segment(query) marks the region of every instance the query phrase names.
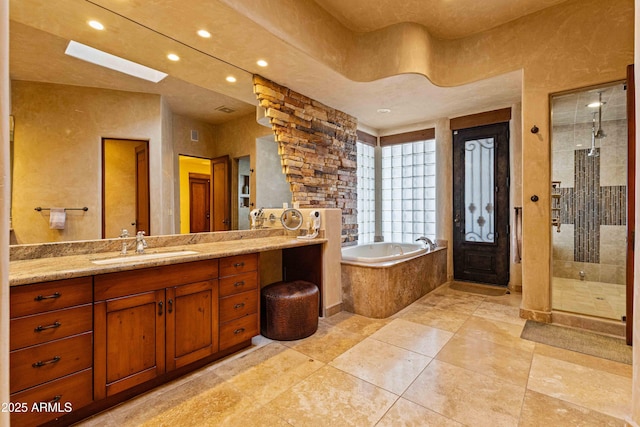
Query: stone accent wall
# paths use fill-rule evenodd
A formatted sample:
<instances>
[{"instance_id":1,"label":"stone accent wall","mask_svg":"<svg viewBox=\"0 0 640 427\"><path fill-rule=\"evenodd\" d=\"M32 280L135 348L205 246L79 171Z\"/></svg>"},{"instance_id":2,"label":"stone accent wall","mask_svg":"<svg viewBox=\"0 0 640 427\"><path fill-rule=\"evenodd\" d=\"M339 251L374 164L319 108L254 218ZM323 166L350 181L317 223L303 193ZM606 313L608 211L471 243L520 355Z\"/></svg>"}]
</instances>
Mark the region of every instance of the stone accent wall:
<instances>
[{"instance_id":1,"label":"stone accent wall","mask_svg":"<svg viewBox=\"0 0 640 427\"><path fill-rule=\"evenodd\" d=\"M342 240L344 245L356 244L358 230L357 219L356 164L357 119L343 112L339 111L259 76L254 74L254 91L261 107L265 108L279 148L283 170L292 192L294 202L299 202L301 208L340 208L342 212Z\"/></svg>"}]
</instances>

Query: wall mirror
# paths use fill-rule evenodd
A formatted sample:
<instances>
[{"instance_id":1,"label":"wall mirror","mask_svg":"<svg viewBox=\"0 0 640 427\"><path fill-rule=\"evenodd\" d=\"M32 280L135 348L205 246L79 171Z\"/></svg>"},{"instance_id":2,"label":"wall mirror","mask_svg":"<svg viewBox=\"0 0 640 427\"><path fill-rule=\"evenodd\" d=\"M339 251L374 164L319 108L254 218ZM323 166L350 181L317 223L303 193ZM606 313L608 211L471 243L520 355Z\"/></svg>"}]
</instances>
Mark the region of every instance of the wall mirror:
<instances>
[{"instance_id":1,"label":"wall mirror","mask_svg":"<svg viewBox=\"0 0 640 427\"><path fill-rule=\"evenodd\" d=\"M12 114L15 120L15 135L12 147L13 193L11 207L12 243L34 243L67 240L100 239L106 222L109 229L118 230L136 221L120 221L102 217L105 206L113 206L108 211L117 212L119 207L132 210L122 202L102 200L104 160L101 145L104 138L148 141L150 216L150 235L186 232L181 226L181 192L179 155L210 159L231 154L214 141L214 127L234 119L255 115L255 97L252 92L252 75L231 65L147 28L91 2L30 0L10 0L10 65ZM95 65L64 54L70 39L167 72L168 76L156 84ZM71 207L88 206L88 211L69 211L65 230L49 230L47 212L35 212L35 206ZM105 32L98 32L87 25L86 16L91 16L105 24ZM180 52L182 64L168 64L166 52ZM232 155L232 159L251 154L253 147ZM229 203L235 206L235 196L240 197L241 192L232 190ZM237 80L232 86L224 78L232 74ZM235 220L232 229L243 225L241 220ZM105 233L104 237L118 237L112 233ZM248 139L245 144L256 144ZM104 174L114 175L107 169Z\"/></svg>"},{"instance_id":2,"label":"wall mirror","mask_svg":"<svg viewBox=\"0 0 640 427\"><path fill-rule=\"evenodd\" d=\"M552 124L552 240L553 248L552 309L618 320L626 314L625 296L626 290L627 193L628 189L627 158L627 119L625 82L616 82L567 93L554 94L551 98Z\"/></svg>"}]
</instances>

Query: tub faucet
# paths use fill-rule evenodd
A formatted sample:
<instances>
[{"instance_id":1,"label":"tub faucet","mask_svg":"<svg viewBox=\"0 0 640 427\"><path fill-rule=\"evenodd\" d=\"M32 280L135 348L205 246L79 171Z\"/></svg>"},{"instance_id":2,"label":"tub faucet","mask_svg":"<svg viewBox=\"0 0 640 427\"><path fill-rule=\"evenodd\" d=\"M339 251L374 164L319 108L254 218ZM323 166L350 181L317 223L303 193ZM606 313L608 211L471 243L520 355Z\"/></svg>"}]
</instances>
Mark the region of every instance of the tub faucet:
<instances>
[{"instance_id":1,"label":"tub faucet","mask_svg":"<svg viewBox=\"0 0 640 427\"><path fill-rule=\"evenodd\" d=\"M136 235L136 253L140 254L144 254L144 250L147 246L147 242L144 238L145 232L143 231L138 231Z\"/></svg>"},{"instance_id":2,"label":"tub faucet","mask_svg":"<svg viewBox=\"0 0 640 427\"><path fill-rule=\"evenodd\" d=\"M126 240L123 240L122 244L121 255L126 255L127 253L127 244ZM130 237L127 229L122 229L121 235L119 237L123 239Z\"/></svg>"},{"instance_id":3,"label":"tub faucet","mask_svg":"<svg viewBox=\"0 0 640 427\"><path fill-rule=\"evenodd\" d=\"M437 244L435 243L430 239L427 237L423 236L415 240L417 241L421 241L425 243L425 246L426 244L431 252L437 248Z\"/></svg>"}]
</instances>

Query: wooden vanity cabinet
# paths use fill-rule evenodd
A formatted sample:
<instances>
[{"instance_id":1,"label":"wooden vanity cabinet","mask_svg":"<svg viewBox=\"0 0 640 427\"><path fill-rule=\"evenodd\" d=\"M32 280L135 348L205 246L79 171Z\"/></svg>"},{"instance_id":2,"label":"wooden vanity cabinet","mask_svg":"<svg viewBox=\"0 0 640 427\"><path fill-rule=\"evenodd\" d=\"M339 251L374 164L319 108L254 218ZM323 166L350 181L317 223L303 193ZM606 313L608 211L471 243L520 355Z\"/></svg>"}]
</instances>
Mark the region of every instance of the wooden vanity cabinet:
<instances>
[{"instance_id":1,"label":"wooden vanity cabinet","mask_svg":"<svg viewBox=\"0 0 640 427\"><path fill-rule=\"evenodd\" d=\"M99 400L154 379L167 372L218 352L218 259L187 263L100 275L94 277L95 299L94 307L95 329L94 378L94 399Z\"/></svg>"},{"instance_id":2,"label":"wooden vanity cabinet","mask_svg":"<svg viewBox=\"0 0 640 427\"><path fill-rule=\"evenodd\" d=\"M218 336L218 279L212 279L207 281L178 286L166 289L167 310L166 325L166 360L167 370L172 370L216 353L219 347Z\"/></svg>"},{"instance_id":3,"label":"wooden vanity cabinet","mask_svg":"<svg viewBox=\"0 0 640 427\"><path fill-rule=\"evenodd\" d=\"M259 293L258 254L247 254L220 259L220 298L219 302L220 312L220 351L248 340L260 333L259 317Z\"/></svg>"},{"instance_id":4,"label":"wooden vanity cabinet","mask_svg":"<svg viewBox=\"0 0 640 427\"><path fill-rule=\"evenodd\" d=\"M91 303L94 296L91 277L47 282L10 287L10 383L11 401L14 406L11 415L12 425L35 426L66 414L71 409L75 410L92 403L93 327L93 314ZM47 410L40 411L34 410L34 406L47 405Z\"/></svg>"}]
</instances>

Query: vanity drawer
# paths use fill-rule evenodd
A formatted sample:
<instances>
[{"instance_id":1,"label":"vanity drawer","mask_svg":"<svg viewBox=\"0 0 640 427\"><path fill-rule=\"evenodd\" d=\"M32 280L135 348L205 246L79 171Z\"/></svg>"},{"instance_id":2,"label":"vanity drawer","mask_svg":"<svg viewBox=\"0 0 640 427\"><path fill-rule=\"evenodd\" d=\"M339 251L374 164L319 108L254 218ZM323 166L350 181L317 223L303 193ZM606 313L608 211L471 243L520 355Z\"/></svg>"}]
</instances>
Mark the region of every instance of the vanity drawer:
<instances>
[{"instance_id":1,"label":"vanity drawer","mask_svg":"<svg viewBox=\"0 0 640 427\"><path fill-rule=\"evenodd\" d=\"M225 277L219 279L219 296L224 297L257 288L258 280L257 272L250 272L246 273Z\"/></svg>"},{"instance_id":2,"label":"vanity drawer","mask_svg":"<svg viewBox=\"0 0 640 427\"><path fill-rule=\"evenodd\" d=\"M249 314L257 313L258 303L258 296L257 291L253 290L254 291L244 292L220 299L219 304L220 323L225 323L238 318L243 317Z\"/></svg>"},{"instance_id":3,"label":"vanity drawer","mask_svg":"<svg viewBox=\"0 0 640 427\"><path fill-rule=\"evenodd\" d=\"M84 332L91 331L93 322L93 308L92 304L86 304L81 306L53 311L40 314L11 319L10 324L10 350L14 350L25 347L43 343L54 340L59 339Z\"/></svg>"},{"instance_id":4,"label":"vanity drawer","mask_svg":"<svg viewBox=\"0 0 640 427\"><path fill-rule=\"evenodd\" d=\"M23 349L10 352L10 392L14 393L39 384L91 367L93 358L92 345L92 332L86 333Z\"/></svg>"},{"instance_id":5,"label":"vanity drawer","mask_svg":"<svg viewBox=\"0 0 640 427\"><path fill-rule=\"evenodd\" d=\"M259 334L258 317L257 313L245 316L238 319L221 325L220 330L220 351L250 339Z\"/></svg>"},{"instance_id":6,"label":"vanity drawer","mask_svg":"<svg viewBox=\"0 0 640 427\"><path fill-rule=\"evenodd\" d=\"M62 280L30 285L16 286L10 288L10 298L11 302L10 315L13 318L55 310L82 304L91 303L93 299L92 277L79 278Z\"/></svg>"},{"instance_id":7,"label":"vanity drawer","mask_svg":"<svg viewBox=\"0 0 640 427\"><path fill-rule=\"evenodd\" d=\"M219 266L220 270L220 277L223 277L257 270L258 262L258 254L246 254L231 257L221 258Z\"/></svg>"},{"instance_id":8,"label":"vanity drawer","mask_svg":"<svg viewBox=\"0 0 640 427\"><path fill-rule=\"evenodd\" d=\"M10 417L12 425L24 427L31 426L36 426L64 415L70 411L75 410L92 403L92 387L93 373L92 369L87 369L21 392L11 395L11 401L21 409L26 409L26 412L13 412ZM40 412L31 410L34 404L38 405L42 403L51 403L59 412L46 411Z\"/></svg>"}]
</instances>

